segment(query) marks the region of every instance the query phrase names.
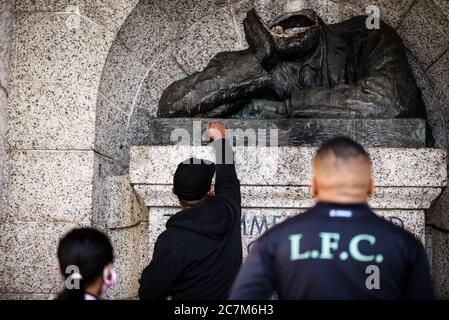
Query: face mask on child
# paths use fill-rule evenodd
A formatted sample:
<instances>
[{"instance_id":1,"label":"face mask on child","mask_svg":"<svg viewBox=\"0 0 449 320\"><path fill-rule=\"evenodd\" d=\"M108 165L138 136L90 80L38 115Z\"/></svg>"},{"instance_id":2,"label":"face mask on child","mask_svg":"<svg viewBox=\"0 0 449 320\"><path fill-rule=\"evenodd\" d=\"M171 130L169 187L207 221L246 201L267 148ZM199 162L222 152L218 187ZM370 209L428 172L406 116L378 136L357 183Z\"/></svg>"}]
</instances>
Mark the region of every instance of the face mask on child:
<instances>
[{"instance_id":1,"label":"face mask on child","mask_svg":"<svg viewBox=\"0 0 449 320\"><path fill-rule=\"evenodd\" d=\"M117 275L111 265L109 265L104 268L103 275L102 295L103 297L107 290L108 290L114 286L117 282Z\"/></svg>"}]
</instances>

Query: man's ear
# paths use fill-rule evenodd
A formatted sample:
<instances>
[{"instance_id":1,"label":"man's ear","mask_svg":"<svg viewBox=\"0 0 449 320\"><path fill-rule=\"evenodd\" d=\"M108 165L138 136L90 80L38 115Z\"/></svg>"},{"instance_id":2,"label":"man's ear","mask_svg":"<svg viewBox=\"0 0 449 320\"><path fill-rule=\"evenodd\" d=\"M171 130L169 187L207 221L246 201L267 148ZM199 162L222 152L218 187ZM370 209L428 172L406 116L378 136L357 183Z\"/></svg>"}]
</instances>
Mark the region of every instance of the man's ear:
<instances>
[{"instance_id":1,"label":"man's ear","mask_svg":"<svg viewBox=\"0 0 449 320\"><path fill-rule=\"evenodd\" d=\"M375 191L375 182L373 178L371 176L369 184L368 196L371 197L374 195Z\"/></svg>"},{"instance_id":2,"label":"man's ear","mask_svg":"<svg viewBox=\"0 0 449 320\"><path fill-rule=\"evenodd\" d=\"M310 181L310 186L311 192L314 198L315 197L316 197L318 193L317 186L317 184L315 178L312 178L311 183Z\"/></svg>"}]
</instances>

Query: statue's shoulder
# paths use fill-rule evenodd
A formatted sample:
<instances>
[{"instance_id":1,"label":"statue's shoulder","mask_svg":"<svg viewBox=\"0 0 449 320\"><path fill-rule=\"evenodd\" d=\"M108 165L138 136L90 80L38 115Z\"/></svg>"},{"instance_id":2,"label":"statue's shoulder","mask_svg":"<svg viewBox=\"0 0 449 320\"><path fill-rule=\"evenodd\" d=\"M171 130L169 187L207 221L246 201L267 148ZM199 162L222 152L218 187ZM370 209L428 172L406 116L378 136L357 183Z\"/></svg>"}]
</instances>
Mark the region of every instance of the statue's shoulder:
<instances>
[{"instance_id":1,"label":"statue's shoulder","mask_svg":"<svg viewBox=\"0 0 449 320\"><path fill-rule=\"evenodd\" d=\"M372 17L364 15L360 15L338 23L334 24L328 25L328 27L333 33L341 35L345 35L349 37L356 37L374 33L383 34L388 36L388 38L394 38L398 36L396 30L385 22L380 20L379 29L373 28L369 28L367 27L371 22Z\"/></svg>"},{"instance_id":2,"label":"statue's shoulder","mask_svg":"<svg viewBox=\"0 0 449 320\"><path fill-rule=\"evenodd\" d=\"M366 31L372 31L378 29L371 29L367 28L367 22L371 24L372 17L365 15L359 15L361 16L356 16L338 23L328 25L328 27L336 31L346 32L350 32L355 30ZM381 19L380 18L380 29L377 30L382 30L382 29L395 31L396 30Z\"/></svg>"}]
</instances>

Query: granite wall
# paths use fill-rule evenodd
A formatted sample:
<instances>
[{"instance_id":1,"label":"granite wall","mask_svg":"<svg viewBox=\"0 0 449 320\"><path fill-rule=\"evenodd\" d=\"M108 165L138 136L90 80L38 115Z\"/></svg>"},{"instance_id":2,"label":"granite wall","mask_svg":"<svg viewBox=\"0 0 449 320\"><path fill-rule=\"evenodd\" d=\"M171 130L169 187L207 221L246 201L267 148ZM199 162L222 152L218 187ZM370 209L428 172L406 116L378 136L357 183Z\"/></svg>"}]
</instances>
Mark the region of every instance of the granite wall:
<instances>
[{"instance_id":1,"label":"granite wall","mask_svg":"<svg viewBox=\"0 0 449 320\"><path fill-rule=\"evenodd\" d=\"M4 183L7 194L0 221L0 298L29 299L45 299L52 293L58 292L63 284L57 269L56 252L57 241L68 230L77 226L95 226L109 233L117 251L117 270L121 277L119 284L110 294L117 298L134 298L137 294L136 289L137 265L133 270L128 261L140 261L139 249L141 241L145 243L146 232L140 232L146 226L123 217L129 211L134 211L133 220L144 209L119 170L109 170L115 177L110 179L102 173L114 161L94 148L96 119L97 92L105 60L119 28L138 1L53 1L15 0L13 7L11 73L9 89L8 122L8 168ZM118 228L113 219L99 219L113 215L125 222ZM118 193L120 197L114 197L114 192ZM106 189L108 197L103 196Z\"/></svg>"},{"instance_id":2,"label":"granite wall","mask_svg":"<svg viewBox=\"0 0 449 320\"><path fill-rule=\"evenodd\" d=\"M335 23L365 12L368 5L378 5L382 19L394 27L403 39L411 65L425 101L431 137L430 145L439 148L448 148L447 124L449 120L448 97L449 35L446 31L449 26L449 6L445 0L282 0L275 1L259 0L245 0L237 1L215 0L181 1L169 0L165 1L140 1L123 24L105 62L97 106L97 115L101 121L97 122L95 148L122 163L126 170L129 159L129 147L133 144L141 144L148 132L144 129L149 127L149 120L155 116L158 101L164 89L172 82L202 69L213 56L220 51L244 49L246 45L241 22L247 10L255 6L266 20L283 12L307 8L315 9L327 23ZM426 216L428 244L434 246L433 264L438 296L449 298L449 257L447 248L449 225L448 191L446 191Z\"/></svg>"},{"instance_id":3,"label":"granite wall","mask_svg":"<svg viewBox=\"0 0 449 320\"><path fill-rule=\"evenodd\" d=\"M1 0L0 3L0 216L1 218L2 211L4 191L2 187L3 185L3 179L6 162L6 148L7 150L6 141L7 117L7 103L9 92L9 80L11 41L12 10L11 1L7 0Z\"/></svg>"},{"instance_id":4,"label":"granite wall","mask_svg":"<svg viewBox=\"0 0 449 320\"><path fill-rule=\"evenodd\" d=\"M158 100L162 92L171 82L202 68L213 55L220 51L245 48L241 22L246 11L252 6L258 8L265 20L282 12L308 7L315 9L327 23L336 22L365 12L365 7L370 4L379 5L383 19L396 28L407 46L411 63L423 91L435 147L447 148L449 53L449 7L446 0L252 0L140 0L15 0L13 8L13 27L11 67L11 82L9 86L7 170L3 184L7 192L0 222L0 298L44 298L60 289L61 283L56 267L55 253L57 240L69 229L81 225L93 225L110 233L117 251L117 267L122 280L109 296L116 298L134 298L137 292L137 278L142 266L148 262L148 212L142 201L134 192L128 181L129 147L141 138L148 121L154 116ZM448 194L444 194L429 215L428 237L434 248L433 264L438 287L439 297L449 297Z\"/></svg>"}]
</instances>

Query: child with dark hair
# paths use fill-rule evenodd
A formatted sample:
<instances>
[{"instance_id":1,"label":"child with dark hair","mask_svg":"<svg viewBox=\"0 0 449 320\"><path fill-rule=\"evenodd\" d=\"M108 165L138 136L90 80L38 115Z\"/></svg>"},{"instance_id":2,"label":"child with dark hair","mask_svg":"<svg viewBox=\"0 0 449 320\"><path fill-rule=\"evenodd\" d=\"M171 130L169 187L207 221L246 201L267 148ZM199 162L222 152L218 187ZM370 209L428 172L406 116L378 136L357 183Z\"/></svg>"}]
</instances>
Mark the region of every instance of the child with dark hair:
<instances>
[{"instance_id":1,"label":"child with dark hair","mask_svg":"<svg viewBox=\"0 0 449 320\"><path fill-rule=\"evenodd\" d=\"M58 295L56 299L61 300L97 300L102 299L105 292L108 289L116 282L116 275L112 267L114 258L112 245L108 237L98 230L91 228L79 228L71 231L60 240L57 252L60 270L65 279L65 289Z\"/></svg>"}]
</instances>

